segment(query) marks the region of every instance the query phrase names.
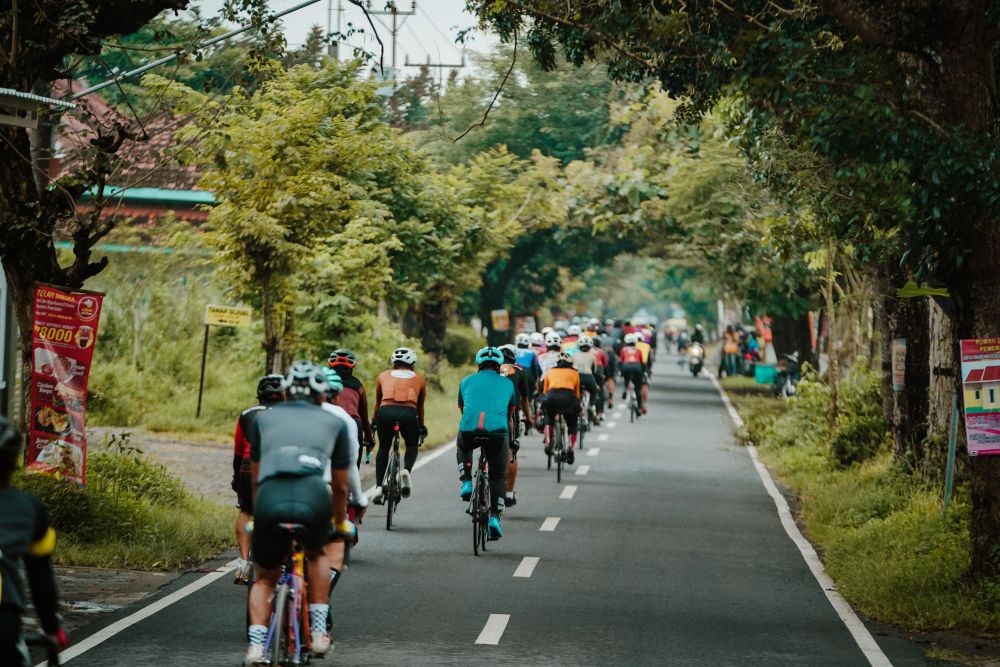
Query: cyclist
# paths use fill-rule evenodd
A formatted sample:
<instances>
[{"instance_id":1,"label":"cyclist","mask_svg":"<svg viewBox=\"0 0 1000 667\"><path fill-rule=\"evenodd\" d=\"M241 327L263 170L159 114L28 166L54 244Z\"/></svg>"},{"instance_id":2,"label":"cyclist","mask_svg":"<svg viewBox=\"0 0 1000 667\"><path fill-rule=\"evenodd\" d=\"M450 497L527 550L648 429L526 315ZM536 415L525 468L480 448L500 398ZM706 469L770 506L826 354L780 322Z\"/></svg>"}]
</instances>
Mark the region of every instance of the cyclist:
<instances>
[{"instance_id":1,"label":"cyclist","mask_svg":"<svg viewBox=\"0 0 1000 667\"><path fill-rule=\"evenodd\" d=\"M582 333L582 329L579 325L573 324L568 327L567 334L561 341L561 350L573 356L577 351L578 347L578 340Z\"/></svg>"},{"instance_id":2,"label":"cyclist","mask_svg":"<svg viewBox=\"0 0 1000 667\"><path fill-rule=\"evenodd\" d=\"M321 407L342 420L347 429L350 442L351 461L348 470L348 506L354 506L358 523L365 514L368 504L361 482L359 469L354 458L360 455L360 447L358 443L358 427L353 417L337 403L338 396L344 391L343 379L333 368L327 368L325 375L330 388L326 397L327 401ZM331 597L343 571L346 552L346 542L341 539L329 541L324 550L329 570L329 584Z\"/></svg>"},{"instance_id":3,"label":"cyclist","mask_svg":"<svg viewBox=\"0 0 1000 667\"><path fill-rule=\"evenodd\" d=\"M329 649L330 641L326 626L329 609L329 573L323 551L330 535L331 518L337 535L353 536L356 530L346 516L351 447L347 424L320 407L329 388L323 370L308 362L297 362L290 367L284 381L288 400L261 412L251 426L251 473L255 482L253 544L256 578L249 595L249 645L244 662L245 667L256 665L262 661L271 599L280 574L282 561L289 550L291 537L279 528L282 523L301 523L306 529L298 539L304 548L309 582L309 610L313 652L321 656Z\"/></svg>"},{"instance_id":4,"label":"cyclist","mask_svg":"<svg viewBox=\"0 0 1000 667\"><path fill-rule=\"evenodd\" d=\"M243 411L238 418L235 429L232 488L236 492L238 513L235 529L239 551L234 583L239 584L246 584L249 579L250 564L248 559L251 537L244 528L253 516L253 483L250 471L250 427L259 413L272 405L285 399L284 386L284 377L279 374L264 375L258 382L257 389L258 404Z\"/></svg>"},{"instance_id":5,"label":"cyclist","mask_svg":"<svg viewBox=\"0 0 1000 667\"><path fill-rule=\"evenodd\" d=\"M644 340L641 329L633 333L636 348L639 349L642 355L643 362L643 370L647 377L651 376L652 372L651 363L652 365L651 345Z\"/></svg>"},{"instance_id":6,"label":"cyclist","mask_svg":"<svg viewBox=\"0 0 1000 667\"><path fill-rule=\"evenodd\" d=\"M401 472L400 490L403 497L409 497L412 487L410 472L416 460L421 437L426 435L424 416L424 404L426 396L426 383L423 377L413 370L417 361L417 355L411 348L401 347L393 352L390 359L392 368L381 373L376 380L376 400L373 419L379 439L379 447L376 459L376 481L378 485L371 500L377 505L384 502L383 490L381 485L387 466L394 433L394 425L399 422L400 434L405 444L404 468Z\"/></svg>"},{"instance_id":7,"label":"cyclist","mask_svg":"<svg viewBox=\"0 0 1000 667\"><path fill-rule=\"evenodd\" d=\"M18 563L23 563L35 609L48 640L61 651L70 645L68 636L57 613L58 599L50 558L55 546L55 532L49 524L47 510L40 499L10 486L10 479L21 459L22 438L11 422L0 416L0 506L3 510L0 514L0 665L20 667L29 665L29 657L22 635L21 617L26 607L26 600Z\"/></svg>"},{"instance_id":8,"label":"cyclist","mask_svg":"<svg viewBox=\"0 0 1000 667\"><path fill-rule=\"evenodd\" d=\"M573 360L566 352L559 352L556 366L546 373L543 385L544 396L542 405L546 416L543 442L546 455L551 454L555 417L558 413L563 415L569 432L569 446L567 452L567 461L571 466L575 460L574 450L577 434L577 420L580 410L581 385L579 372L574 368Z\"/></svg>"},{"instance_id":9,"label":"cyclist","mask_svg":"<svg viewBox=\"0 0 1000 667\"><path fill-rule=\"evenodd\" d=\"M512 420L512 427L510 445L510 455L506 475L506 507L513 507L516 503L515 486L518 469L518 464L516 455L519 448L520 422L522 415L527 429L531 429L532 423L529 401L532 394L532 384L525 369L516 362L516 352L513 345L504 345L499 348L504 358L504 362L500 368L500 374L514 382L517 402Z\"/></svg>"},{"instance_id":10,"label":"cyclist","mask_svg":"<svg viewBox=\"0 0 1000 667\"><path fill-rule=\"evenodd\" d=\"M491 512L488 522L490 540L499 540L503 534L500 518L505 506L506 470L509 457L509 437L517 396L514 384L500 375L500 368L503 361L503 354L495 347L484 347L477 354L475 358L479 371L461 380L458 397L458 406L462 414L457 441L457 462L461 483L460 497L467 502L473 493L472 472L472 451L480 446L477 440L487 438L486 453L489 470Z\"/></svg>"},{"instance_id":11,"label":"cyclist","mask_svg":"<svg viewBox=\"0 0 1000 667\"><path fill-rule=\"evenodd\" d=\"M515 338L515 363L519 365L524 371L532 385L536 384L541 375L541 370L538 364L536 352L531 347L531 340L529 335L525 333L520 333Z\"/></svg>"},{"instance_id":12,"label":"cyclist","mask_svg":"<svg viewBox=\"0 0 1000 667\"><path fill-rule=\"evenodd\" d=\"M645 415L646 411L645 403L646 397L645 369L642 352L636 346L636 335L631 333L626 335L618 358L624 385L622 399L626 398L630 382L635 388L639 410Z\"/></svg>"},{"instance_id":13,"label":"cyclist","mask_svg":"<svg viewBox=\"0 0 1000 667\"><path fill-rule=\"evenodd\" d=\"M609 395L606 383L608 370L609 358L602 346L600 336L595 335L590 337L593 342L591 349L596 359L597 365L597 371L595 375L599 390L599 400L595 407L599 420L603 419L605 407Z\"/></svg>"},{"instance_id":14,"label":"cyclist","mask_svg":"<svg viewBox=\"0 0 1000 667\"><path fill-rule=\"evenodd\" d=\"M561 344L561 337L557 334L553 332L546 336L546 351L538 356L538 362L541 373L539 381L544 378L548 370L556 365L559 356Z\"/></svg>"},{"instance_id":15,"label":"cyclist","mask_svg":"<svg viewBox=\"0 0 1000 667\"><path fill-rule=\"evenodd\" d=\"M354 420L358 427L359 439L361 444L365 449L365 462L370 463L371 452L374 448L374 435L371 423L369 419L368 401L367 396L363 383L353 375L357 360L355 354L349 350L343 349L336 349L330 356L328 360L328 367L334 370L341 378L344 389L337 396L336 404L343 408ZM359 467L361 458L359 453L358 460Z\"/></svg>"},{"instance_id":16,"label":"cyclist","mask_svg":"<svg viewBox=\"0 0 1000 667\"><path fill-rule=\"evenodd\" d=\"M619 371L618 354L614 348L614 339L610 336L604 336L601 340L602 351L606 359L605 376L605 380L607 400L607 409L613 408L613 398L616 387L616 378Z\"/></svg>"},{"instance_id":17,"label":"cyclist","mask_svg":"<svg viewBox=\"0 0 1000 667\"><path fill-rule=\"evenodd\" d=\"M531 349L536 353L536 357L543 352L546 351L545 340L545 336L540 332L534 332L529 335Z\"/></svg>"},{"instance_id":18,"label":"cyclist","mask_svg":"<svg viewBox=\"0 0 1000 667\"><path fill-rule=\"evenodd\" d=\"M580 375L581 388L587 391L590 397L590 403L594 408L596 414L600 399L600 391L597 379L599 368L596 354L593 350L593 339L586 335L581 335L578 340L579 349L573 357L573 365ZM590 415L584 415L583 419L588 419Z\"/></svg>"}]
</instances>

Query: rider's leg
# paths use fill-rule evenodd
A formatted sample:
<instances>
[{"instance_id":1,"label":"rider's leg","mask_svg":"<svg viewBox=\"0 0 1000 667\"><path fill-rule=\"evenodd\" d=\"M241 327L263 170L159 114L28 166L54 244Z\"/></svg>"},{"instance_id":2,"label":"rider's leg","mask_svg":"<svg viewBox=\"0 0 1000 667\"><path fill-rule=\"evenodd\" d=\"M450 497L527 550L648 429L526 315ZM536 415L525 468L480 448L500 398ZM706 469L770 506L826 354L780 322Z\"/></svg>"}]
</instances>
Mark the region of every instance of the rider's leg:
<instances>
[{"instance_id":1,"label":"rider's leg","mask_svg":"<svg viewBox=\"0 0 1000 667\"><path fill-rule=\"evenodd\" d=\"M392 423L388 423L384 420L380 420L377 430L377 434L379 443L376 458L376 472L375 481L376 485L381 486L383 481L388 462L394 431Z\"/></svg>"},{"instance_id":2,"label":"rider's leg","mask_svg":"<svg viewBox=\"0 0 1000 667\"><path fill-rule=\"evenodd\" d=\"M405 444L405 451L403 459L403 466L405 470L410 471L415 463L418 455L419 441L420 436L418 416L414 408L412 415L406 419L401 421L401 434Z\"/></svg>"},{"instance_id":3,"label":"rider's leg","mask_svg":"<svg viewBox=\"0 0 1000 667\"><path fill-rule=\"evenodd\" d=\"M509 458L509 446L506 434L491 434L486 453L489 470L489 476L491 503L491 515L497 516L502 512L505 502L506 476L507 463Z\"/></svg>"},{"instance_id":4,"label":"rider's leg","mask_svg":"<svg viewBox=\"0 0 1000 667\"><path fill-rule=\"evenodd\" d=\"M255 581L250 591L248 601L250 622L251 626L255 625L264 626L266 630L270 615L270 602L280 574L280 565L272 568L264 568L258 563L256 567ZM252 644L255 637L251 637ZM260 643L264 643L262 637Z\"/></svg>"},{"instance_id":5,"label":"rider's leg","mask_svg":"<svg viewBox=\"0 0 1000 667\"><path fill-rule=\"evenodd\" d=\"M458 466L459 477L460 481L470 481L472 478L472 451L464 448L462 433L459 433L456 450L456 458Z\"/></svg>"},{"instance_id":6,"label":"rider's leg","mask_svg":"<svg viewBox=\"0 0 1000 667\"><path fill-rule=\"evenodd\" d=\"M252 514L240 509L237 516L235 528L239 551L240 559L247 560L248 558L251 540L250 534L248 534L245 528L248 522L252 520Z\"/></svg>"},{"instance_id":7,"label":"rider's leg","mask_svg":"<svg viewBox=\"0 0 1000 667\"><path fill-rule=\"evenodd\" d=\"M0 607L0 664L16 667L30 664L26 648L23 643L21 633L22 625L19 611L6 607Z\"/></svg>"},{"instance_id":8,"label":"rider's leg","mask_svg":"<svg viewBox=\"0 0 1000 667\"><path fill-rule=\"evenodd\" d=\"M578 420L579 412L575 405L574 407L566 410L563 414L569 435L569 445L571 449L576 444L578 427Z\"/></svg>"},{"instance_id":9,"label":"rider's leg","mask_svg":"<svg viewBox=\"0 0 1000 667\"><path fill-rule=\"evenodd\" d=\"M506 472L506 494L508 501L513 497L518 469L518 463L514 456L512 449L508 462Z\"/></svg>"}]
</instances>

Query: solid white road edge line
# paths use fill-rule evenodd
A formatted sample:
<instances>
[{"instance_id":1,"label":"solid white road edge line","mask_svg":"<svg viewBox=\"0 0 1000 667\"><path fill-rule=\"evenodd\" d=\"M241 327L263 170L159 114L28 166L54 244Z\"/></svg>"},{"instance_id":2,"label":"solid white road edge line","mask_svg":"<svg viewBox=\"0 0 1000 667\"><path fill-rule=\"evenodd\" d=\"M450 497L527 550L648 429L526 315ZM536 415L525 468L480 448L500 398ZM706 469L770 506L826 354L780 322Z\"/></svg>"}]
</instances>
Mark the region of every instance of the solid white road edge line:
<instances>
[{"instance_id":1,"label":"solid white road edge line","mask_svg":"<svg viewBox=\"0 0 1000 667\"><path fill-rule=\"evenodd\" d=\"M588 474L590 470L590 465L581 465L577 467L575 474L579 476L584 476Z\"/></svg>"},{"instance_id":2,"label":"solid white road edge line","mask_svg":"<svg viewBox=\"0 0 1000 667\"><path fill-rule=\"evenodd\" d=\"M540 559L537 557L525 556L515 571L512 577L521 578L530 578Z\"/></svg>"},{"instance_id":3,"label":"solid white road edge line","mask_svg":"<svg viewBox=\"0 0 1000 667\"><path fill-rule=\"evenodd\" d=\"M605 433L602 433L598 435L598 441L602 442L606 442L609 438L609 434Z\"/></svg>"},{"instance_id":4,"label":"solid white road edge line","mask_svg":"<svg viewBox=\"0 0 1000 667\"><path fill-rule=\"evenodd\" d=\"M201 577L172 593L142 608L130 615L94 633L59 654L60 661L64 663L86 652L133 625L201 589L228 574L236 565L235 559L216 570ZM49 662L40 663L35 667L45 667Z\"/></svg>"},{"instance_id":5,"label":"solid white road edge line","mask_svg":"<svg viewBox=\"0 0 1000 667\"><path fill-rule=\"evenodd\" d=\"M600 453L600 448L592 448L587 451L587 456L596 456Z\"/></svg>"},{"instance_id":6,"label":"solid white road edge line","mask_svg":"<svg viewBox=\"0 0 1000 667\"><path fill-rule=\"evenodd\" d=\"M213 572L209 573L169 595L154 602L138 610L129 616L118 621L89 636L60 654L61 661L65 662L74 658L102 643L120 632L212 583L234 569L236 565L235 559ZM419 459L414 465L413 470L420 468L452 450L456 444L454 440L441 446ZM372 494L377 487L373 486L365 491L366 496ZM43 662L35 667L44 667L49 663Z\"/></svg>"},{"instance_id":7,"label":"solid white road edge line","mask_svg":"<svg viewBox=\"0 0 1000 667\"><path fill-rule=\"evenodd\" d=\"M539 530L545 532L554 532L557 526L560 521L560 517L547 517L543 522Z\"/></svg>"},{"instance_id":8,"label":"solid white road edge line","mask_svg":"<svg viewBox=\"0 0 1000 667\"><path fill-rule=\"evenodd\" d=\"M476 640L475 644L498 645L501 637L505 629L510 618L510 614L491 614L485 626Z\"/></svg>"},{"instance_id":9,"label":"solid white road edge line","mask_svg":"<svg viewBox=\"0 0 1000 667\"><path fill-rule=\"evenodd\" d=\"M813 546L803 535L796 524L787 502L776 486L766 466L761 462L755 446L751 444L746 448L762 482L775 504L781 523L789 537L797 547L810 570L837 614L845 625L862 652L873 667L891 667L891 662L881 649L869 631L848 603L836 589L835 583L827 573ZM718 391L731 419L738 428L742 428L744 423L716 378L710 374L710 379Z\"/></svg>"},{"instance_id":10,"label":"solid white road edge line","mask_svg":"<svg viewBox=\"0 0 1000 667\"><path fill-rule=\"evenodd\" d=\"M559 497L561 499L572 499L577 491L577 485L565 485Z\"/></svg>"}]
</instances>

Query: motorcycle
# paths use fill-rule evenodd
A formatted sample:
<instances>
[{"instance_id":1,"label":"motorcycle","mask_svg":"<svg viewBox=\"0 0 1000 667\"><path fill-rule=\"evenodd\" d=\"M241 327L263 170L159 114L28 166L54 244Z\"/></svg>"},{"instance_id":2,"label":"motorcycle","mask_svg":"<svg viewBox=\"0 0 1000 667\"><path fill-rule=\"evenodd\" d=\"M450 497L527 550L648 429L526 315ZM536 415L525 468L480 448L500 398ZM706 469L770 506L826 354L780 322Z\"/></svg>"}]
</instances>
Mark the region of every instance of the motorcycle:
<instances>
[{"instance_id":1,"label":"motorcycle","mask_svg":"<svg viewBox=\"0 0 1000 667\"><path fill-rule=\"evenodd\" d=\"M790 354L784 354L778 364L777 373L771 389L774 396L786 399L796 394L796 386L801 378L801 369L797 352Z\"/></svg>"},{"instance_id":2,"label":"motorcycle","mask_svg":"<svg viewBox=\"0 0 1000 667\"><path fill-rule=\"evenodd\" d=\"M700 344L695 342L690 344L687 351L688 367L693 376L697 377L700 373L704 365L704 360L705 354L704 347Z\"/></svg>"}]
</instances>

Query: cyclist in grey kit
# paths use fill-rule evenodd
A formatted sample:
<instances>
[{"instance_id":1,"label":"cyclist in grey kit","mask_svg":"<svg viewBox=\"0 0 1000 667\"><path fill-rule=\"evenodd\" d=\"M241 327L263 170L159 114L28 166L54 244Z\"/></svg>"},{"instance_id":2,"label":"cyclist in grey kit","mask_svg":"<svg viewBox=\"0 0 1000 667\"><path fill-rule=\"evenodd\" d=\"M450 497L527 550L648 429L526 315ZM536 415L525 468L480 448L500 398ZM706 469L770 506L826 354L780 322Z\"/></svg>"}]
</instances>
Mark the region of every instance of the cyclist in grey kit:
<instances>
[{"instance_id":1,"label":"cyclist in grey kit","mask_svg":"<svg viewBox=\"0 0 1000 667\"><path fill-rule=\"evenodd\" d=\"M270 603L280 572L280 566L290 547L290 536L279 528L282 523L302 524L306 529L299 539L305 550L309 587L309 606L313 653L324 654L331 644L326 629L329 591L329 568L322 551L330 537L332 516L337 535L354 537L354 527L347 519L348 469L352 461L351 443L346 422L320 407L329 388L324 371L308 362L298 362L289 369L285 382L288 400L260 413L251 426L251 473L254 483L253 552L257 575L249 597L250 641L244 663L248 667L261 663L269 618Z\"/></svg>"}]
</instances>

